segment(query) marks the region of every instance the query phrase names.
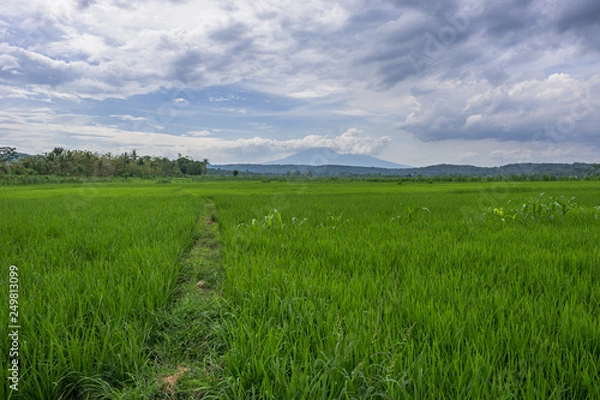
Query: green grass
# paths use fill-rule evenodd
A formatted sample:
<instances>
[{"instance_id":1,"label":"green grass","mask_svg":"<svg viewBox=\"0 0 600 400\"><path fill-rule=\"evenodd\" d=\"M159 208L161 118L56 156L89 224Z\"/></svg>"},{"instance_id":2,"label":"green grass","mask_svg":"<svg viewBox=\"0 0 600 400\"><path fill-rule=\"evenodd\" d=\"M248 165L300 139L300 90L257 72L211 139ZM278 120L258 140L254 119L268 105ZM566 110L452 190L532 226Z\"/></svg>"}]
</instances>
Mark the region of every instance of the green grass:
<instances>
[{"instance_id":1,"label":"green grass","mask_svg":"<svg viewBox=\"0 0 600 400\"><path fill-rule=\"evenodd\" d=\"M495 398L583 399L600 397L600 341L600 278L597 234L600 224L597 182L398 184L392 182L238 181L174 181L168 185L133 182L108 184L5 187L0 192L1 238L16 245L0 250L5 272L12 263L20 266L23 362L22 387L31 390L26 398L75 398L75 394L114 398L317 399L396 398L468 399ZM156 380L187 367L174 394L165 394ZM198 228L208 212L218 223L208 230ZM211 294L197 291L196 280L204 279ZM533 217L508 218L493 209L514 215L519 210ZM7 271L2 278L1 298L7 298ZM216 209L204 209L209 197ZM0 313L5 321L6 306Z\"/></svg>"},{"instance_id":2,"label":"green grass","mask_svg":"<svg viewBox=\"0 0 600 400\"><path fill-rule=\"evenodd\" d=\"M229 379L218 397L229 398L431 398L594 398L600 394L600 387L596 377L600 362L598 250L596 233L600 225L591 213L567 215L559 220L529 221L525 224L499 224L481 217L489 206L536 197L541 191L574 197L589 210L598 199L595 185L459 185L405 186L349 185L338 189L331 185L316 185L274 196L215 198L223 231L225 269L225 297L231 302L232 320L228 329L230 348L226 356ZM301 226L294 225L292 218L307 221ZM425 206L429 211L415 212Z\"/></svg>"},{"instance_id":3,"label":"green grass","mask_svg":"<svg viewBox=\"0 0 600 400\"><path fill-rule=\"evenodd\" d=\"M78 398L103 391L107 387L118 388L130 382L147 367L146 340L155 324L154 314L166 306L179 275L179 262L185 250L192 245L196 220L202 209L203 200L190 194L159 192L142 187L125 189L100 186L89 187L34 187L18 190L11 189L1 192L0 211L2 217L0 236L6 244L0 252L0 262L3 267L1 298L7 298L8 266L12 264L19 266L20 290L20 346L21 378L18 395L25 399ZM7 389L5 371L3 367L0 399L17 393ZM1 307L0 316L2 321L7 321L8 307ZM2 341L3 361L8 352L8 341ZM5 338L7 324L0 325L0 334Z\"/></svg>"}]
</instances>

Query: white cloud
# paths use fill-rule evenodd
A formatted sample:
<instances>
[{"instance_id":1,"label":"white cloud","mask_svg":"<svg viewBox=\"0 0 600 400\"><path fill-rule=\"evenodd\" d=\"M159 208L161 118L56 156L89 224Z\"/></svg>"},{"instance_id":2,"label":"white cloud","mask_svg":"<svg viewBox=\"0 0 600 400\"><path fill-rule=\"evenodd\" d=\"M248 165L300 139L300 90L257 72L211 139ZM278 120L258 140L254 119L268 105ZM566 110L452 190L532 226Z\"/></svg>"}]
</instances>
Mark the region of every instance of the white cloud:
<instances>
[{"instance_id":1,"label":"white cloud","mask_svg":"<svg viewBox=\"0 0 600 400\"><path fill-rule=\"evenodd\" d=\"M240 100L240 98L236 96L220 96L214 97L216 96L212 96L208 97L208 99L209 102L226 102L236 100Z\"/></svg>"},{"instance_id":2,"label":"white cloud","mask_svg":"<svg viewBox=\"0 0 600 400\"><path fill-rule=\"evenodd\" d=\"M423 143L410 136L384 137L368 135L353 127L338 135L308 135L292 139L276 139L258 136L248 138L226 139L217 135L223 135L227 132L192 131L182 137L158 132L129 131L112 126L100 125L93 118L83 115L56 115L47 107L24 112L0 112L0 136L6 144L17 147L19 151L32 154L40 154L59 146L75 149L85 149L116 154L134 149L140 154L176 157L179 152L197 159L208 158L214 163L252 162L273 160L311 147L329 147L338 152L378 155L384 159L415 166L422 166L440 163L463 163L486 166L522 162L546 162L550 159L556 162L598 161L597 150L584 144L504 141L500 142L490 139L474 141L451 140Z\"/></svg>"},{"instance_id":3,"label":"white cloud","mask_svg":"<svg viewBox=\"0 0 600 400\"><path fill-rule=\"evenodd\" d=\"M146 121L148 120L144 117L136 117L129 115L110 115L110 117L117 118L126 121Z\"/></svg>"},{"instance_id":4,"label":"white cloud","mask_svg":"<svg viewBox=\"0 0 600 400\"><path fill-rule=\"evenodd\" d=\"M201 137L205 137L213 135L211 134L213 133L207 130L203 130L201 131L190 131L184 136Z\"/></svg>"},{"instance_id":5,"label":"white cloud","mask_svg":"<svg viewBox=\"0 0 600 400\"><path fill-rule=\"evenodd\" d=\"M17 72L20 67L16 57L7 54L3 54L1 55L0 56L0 70L5 71L14 71L14 73L19 73Z\"/></svg>"},{"instance_id":6,"label":"white cloud","mask_svg":"<svg viewBox=\"0 0 600 400\"><path fill-rule=\"evenodd\" d=\"M326 135L308 135L297 139L281 140L258 137L222 142L221 145L232 150L241 151L248 153L269 154L269 155L286 153L288 154L309 148L326 147L341 153L364 154L378 154L383 148L391 143L392 139L386 136L377 138L370 136L363 136L361 131L355 128L351 128L340 135L331 137Z\"/></svg>"},{"instance_id":7,"label":"white cloud","mask_svg":"<svg viewBox=\"0 0 600 400\"><path fill-rule=\"evenodd\" d=\"M464 82L456 81L447 82L448 87L416 96L416 104L403 122L397 126L427 140L435 140L455 138L475 139L494 138L501 140L511 140L530 141L531 139L557 141L547 133L548 126L554 126L557 131L562 130L563 136L568 134L571 140L596 137L596 129L593 123L595 112L599 106L597 98L600 81L600 74L584 79L576 79L565 73L549 75L546 79L536 79L511 82L495 86L485 81Z\"/></svg>"},{"instance_id":8,"label":"white cloud","mask_svg":"<svg viewBox=\"0 0 600 400\"><path fill-rule=\"evenodd\" d=\"M214 136L209 130L192 131L180 136L156 132L127 131L113 126L101 125L88 116L54 114L48 109L38 109L27 112L0 112L0 136L21 151L31 153L43 153L57 146L115 153L135 149L141 154L156 154L172 156L178 153L193 154L199 157L205 157L209 154L222 155L231 159L232 155L244 161L248 161L250 157L260 157L264 160L272 159L284 154L288 154L312 147L329 147L341 153L376 154L391 143L391 137L374 137L366 135L352 127L338 136L310 135L295 139L281 140L256 136L251 138L226 139ZM137 120L138 118L127 115L113 116L126 120ZM32 131L36 133L36 140L32 142Z\"/></svg>"},{"instance_id":9,"label":"white cloud","mask_svg":"<svg viewBox=\"0 0 600 400\"><path fill-rule=\"evenodd\" d=\"M337 114L351 116L366 116L370 115L370 113L364 110L353 108L347 108L345 109L336 109L332 110L332 112Z\"/></svg>"}]
</instances>

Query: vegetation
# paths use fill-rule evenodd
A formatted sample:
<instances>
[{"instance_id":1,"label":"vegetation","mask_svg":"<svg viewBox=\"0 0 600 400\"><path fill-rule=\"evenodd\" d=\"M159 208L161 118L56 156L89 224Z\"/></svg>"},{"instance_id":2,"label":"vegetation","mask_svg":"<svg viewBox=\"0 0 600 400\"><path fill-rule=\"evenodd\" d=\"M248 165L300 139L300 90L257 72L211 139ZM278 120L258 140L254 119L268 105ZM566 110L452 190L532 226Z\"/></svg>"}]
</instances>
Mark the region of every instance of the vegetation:
<instances>
[{"instance_id":1,"label":"vegetation","mask_svg":"<svg viewBox=\"0 0 600 400\"><path fill-rule=\"evenodd\" d=\"M384 168L331 165L316 166L304 165L236 164L216 166L210 169L210 175L221 178L241 175L245 178L273 178L281 180L330 179L380 181L413 182L471 182L516 181L600 180L600 168L598 164L575 163L571 164L544 164L522 163L505 165L498 167L478 167L466 165L449 165L445 164L414 168ZM166 178L190 176L202 176L209 173L207 158L197 161L188 156L178 155L177 159L171 160L166 157L139 156L135 150L118 155L100 154L87 150L69 150L59 147L41 155L28 155L17 153L14 147L5 146L0 148L0 184L25 184L55 182L57 177L61 179L86 178L100 179L137 177L142 178Z\"/></svg>"},{"instance_id":2,"label":"vegetation","mask_svg":"<svg viewBox=\"0 0 600 400\"><path fill-rule=\"evenodd\" d=\"M0 298L8 299L8 265L18 265L20 273L20 354L21 376L18 393L8 389L5 364L1 372L0 398L8 399L15 395L23 399L63 399L109 396L124 385L132 383L148 366L147 339L157 326L156 314L168 305L179 277L182 254L193 244L196 221L202 209L203 200L195 196L154 187L127 188L71 185L58 188L40 187L0 191L0 208L2 217L0 236L5 243L0 252L3 273L1 279ZM7 337L8 308L3 306L0 310L0 335ZM9 349L8 341L2 340L0 350L4 361Z\"/></svg>"},{"instance_id":3,"label":"vegetation","mask_svg":"<svg viewBox=\"0 0 600 400\"><path fill-rule=\"evenodd\" d=\"M244 176L277 176L289 178L322 177L335 177L377 179L387 180L400 178L409 181L430 181L463 182L472 181L476 182L487 181L533 181L578 180L600 180L600 169L597 164L579 163L567 164L537 163L519 163L493 167L479 167L467 165L450 165L446 164L410 168L387 168L328 165L315 166L307 165L238 164L222 165L215 167L212 174L227 175L236 170Z\"/></svg>"},{"instance_id":4,"label":"vegetation","mask_svg":"<svg viewBox=\"0 0 600 400\"><path fill-rule=\"evenodd\" d=\"M0 237L14 246L0 248L4 272L10 264L20 265L22 285L22 377L20 398L186 398L221 399L500 398L579 399L599 397L600 321L600 281L597 270L600 209L596 182L437 183L387 182L259 181L233 179L220 181L189 180L160 185L150 182L44 185L0 188L0 205L4 217ZM0 298L7 298L7 271L1 277ZM1 399L15 393L0 385ZM7 309L0 310L0 318L6 320Z\"/></svg>"},{"instance_id":5,"label":"vegetation","mask_svg":"<svg viewBox=\"0 0 600 400\"><path fill-rule=\"evenodd\" d=\"M217 199L223 234L226 271L225 294L231 305L233 317L227 329L230 348L226 355L227 378L216 398L475 398L594 398L600 394L597 378L600 335L599 323L600 287L596 271L598 254L593 233L599 228L594 213L597 192L594 186L517 184L505 186L464 185L380 187L369 185L309 187L280 201L269 196L247 198ZM552 211L561 218L527 218L527 224L497 224L481 218L479 203L511 201L529 204L528 199L536 200L541 189L557 200L563 194L574 193L584 211ZM542 197L540 203L553 204Z\"/></svg>"},{"instance_id":6,"label":"vegetation","mask_svg":"<svg viewBox=\"0 0 600 400\"><path fill-rule=\"evenodd\" d=\"M5 174L21 176L26 175L49 175L77 177L128 177L189 176L202 175L207 173L208 159L196 161L189 157L179 156L175 161L164 157L138 156L135 150L118 155L106 154L100 154L85 150L68 150L58 147L43 155L17 157L16 148L5 147L0 149L0 167Z\"/></svg>"}]
</instances>

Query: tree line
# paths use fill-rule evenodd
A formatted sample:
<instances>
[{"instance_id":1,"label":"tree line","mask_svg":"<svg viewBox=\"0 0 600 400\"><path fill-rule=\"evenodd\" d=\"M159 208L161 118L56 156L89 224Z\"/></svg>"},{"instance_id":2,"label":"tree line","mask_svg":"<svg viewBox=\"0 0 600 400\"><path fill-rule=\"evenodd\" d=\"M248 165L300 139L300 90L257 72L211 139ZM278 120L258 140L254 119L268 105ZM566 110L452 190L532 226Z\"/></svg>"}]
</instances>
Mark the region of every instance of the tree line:
<instances>
[{"instance_id":1,"label":"tree line","mask_svg":"<svg viewBox=\"0 0 600 400\"><path fill-rule=\"evenodd\" d=\"M139 156L135 150L116 155L110 153L102 154L86 150L68 150L58 146L52 150L41 155L22 155L17 153L16 148L6 146L0 148L0 174L19 175L49 175L83 177L154 177L163 176L167 177L203 175L207 173L208 159L194 160L190 157L179 154L177 158L172 160L166 157L144 156Z\"/></svg>"}]
</instances>

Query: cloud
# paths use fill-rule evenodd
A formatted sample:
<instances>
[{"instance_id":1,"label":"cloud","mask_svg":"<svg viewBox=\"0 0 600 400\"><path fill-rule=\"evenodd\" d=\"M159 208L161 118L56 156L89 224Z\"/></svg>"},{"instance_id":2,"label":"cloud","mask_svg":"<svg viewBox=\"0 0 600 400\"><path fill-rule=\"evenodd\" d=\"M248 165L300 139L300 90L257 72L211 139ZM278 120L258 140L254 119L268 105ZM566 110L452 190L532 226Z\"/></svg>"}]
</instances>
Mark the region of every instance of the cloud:
<instances>
[{"instance_id":1,"label":"cloud","mask_svg":"<svg viewBox=\"0 0 600 400\"><path fill-rule=\"evenodd\" d=\"M6 71L11 72L15 74L17 74L20 67L16 57L7 54L4 54L0 55L0 71Z\"/></svg>"},{"instance_id":2,"label":"cloud","mask_svg":"<svg viewBox=\"0 0 600 400\"><path fill-rule=\"evenodd\" d=\"M201 130L203 131L190 131L185 134L185 136L200 137L204 137L213 135L212 134L212 132L205 130Z\"/></svg>"},{"instance_id":3,"label":"cloud","mask_svg":"<svg viewBox=\"0 0 600 400\"><path fill-rule=\"evenodd\" d=\"M238 22L233 23L217 29L209 34L209 38L217 42L227 44L227 43L238 42L246 36L250 30L245 24Z\"/></svg>"},{"instance_id":4,"label":"cloud","mask_svg":"<svg viewBox=\"0 0 600 400\"><path fill-rule=\"evenodd\" d=\"M143 117L136 117L129 115L110 115L110 117L115 118L117 118L126 121L147 121L147 118Z\"/></svg>"},{"instance_id":5,"label":"cloud","mask_svg":"<svg viewBox=\"0 0 600 400\"><path fill-rule=\"evenodd\" d=\"M315 147L329 147L341 153L366 154L377 154L393 142L389 136L371 136L356 128L350 128L338 135L314 134L288 139L271 138L257 135L249 138L242 138L230 135L229 130L212 129L190 130L180 135L155 129L148 131L125 129L117 125L102 124L99 117L70 113L55 113L49 106L26 110L8 110L0 112L0 137L23 151L41 153L58 146L116 153L136 149L142 154L163 154L172 156L183 150L204 157L208 154L225 155L229 158L247 160L251 157L259 157L267 160L277 156ZM128 114L114 114L107 116L114 120L134 123L133 127L154 123L146 117L133 116ZM266 126L256 123L254 129L260 132ZM30 140L35 135L36 141Z\"/></svg>"},{"instance_id":6,"label":"cloud","mask_svg":"<svg viewBox=\"0 0 600 400\"><path fill-rule=\"evenodd\" d=\"M333 86L325 85L320 85L320 86L312 88L298 92L295 92L288 94L289 97L299 99L309 99L322 98L327 97L333 94L338 93L343 90L342 88Z\"/></svg>"},{"instance_id":7,"label":"cloud","mask_svg":"<svg viewBox=\"0 0 600 400\"><path fill-rule=\"evenodd\" d=\"M352 116L366 116L370 113L364 110L353 108L349 108L351 109L342 109L334 110L331 112L338 114Z\"/></svg>"},{"instance_id":8,"label":"cloud","mask_svg":"<svg viewBox=\"0 0 600 400\"><path fill-rule=\"evenodd\" d=\"M208 101L211 102L226 102L238 100L243 100L243 99L237 96L229 95L227 96L212 96L208 97Z\"/></svg>"},{"instance_id":9,"label":"cloud","mask_svg":"<svg viewBox=\"0 0 600 400\"><path fill-rule=\"evenodd\" d=\"M544 48L569 44L571 31L582 41L597 24L594 16L598 9L596 2L579 0L572 7L552 6L540 1L512 1L479 3L474 1L371 3L334 2L325 9L320 2L264 4L230 2L219 6L206 2L172 2L166 7L164 1L132 2L124 11L121 3L77 0L70 9L67 5L46 6L38 9L24 7L19 17L23 22L46 13L50 16L32 54L32 47L17 39L26 36L15 27L10 43L28 53L8 52L22 68L32 66L22 73L22 82L60 86L80 96L116 96L114 86L118 85L130 93L137 94L176 84L198 86L255 81L270 84L272 79L294 96L319 97L324 93L311 88L323 80L357 79L381 89L389 89L402 82L426 75L434 76L451 67L452 73L472 74L471 78L502 77L503 66L494 65L497 52L513 46L522 47L530 59L540 57ZM170 12L159 21L152 17L168 6ZM198 21L195 17L199 9L208 17ZM551 23L557 28L553 37L547 33ZM85 12L85 19L75 19L75 13ZM39 69L51 72L42 76L33 73ZM554 11L557 17L546 18Z\"/></svg>"},{"instance_id":10,"label":"cloud","mask_svg":"<svg viewBox=\"0 0 600 400\"><path fill-rule=\"evenodd\" d=\"M555 12L554 27L562 36L573 37L575 42L579 45L582 51L591 51L596 53L600 52L600 43L595 39L600 33L600 3L593 1L576 0L568 3L557 3L561 4Z\"/></svg>"},{"instance_id":11,"label":"cloud","mask_svg":"<svg viewBox=\"0 0 600 400\"><path fill-rule=\"evenodd\" d=\"M81 9L85 9L89 7L91 5L95 3L95 0L77 0L78 7Z\"/></svg>"},{"instance_id":12,"label":"cloud","mask_svg":"<svg viewBox=\"0 0 600 400\"><path fill-rule=\"evenodd\" d=\"M443 140L461 138L475 140L491 138L501 141L505 140L528 141L596 141L596 145L600 145L597 141L597 130L595 126L595 112L600 105L597 100L600 93L600 75L578 80L567 74L550 74L546 79L535 79L507 83L495 86L486 81L460 82L449 82L446 88L415 96L413 110L398 127L407 131L426 141Z\"/></svg>"},{"instance_id":13,"label":"cloud","mask_svg":"<svg viewBox=\"0 0 600 400\"><path fill-rule=\"evenodd\" d=\"M259 137L255 137L247 139L239 139L232 141L222 142L221 146L236 152L241 152L246 155L251 154L269 155L271 159L273 155L282 154L288 154L311 148L327 147L344 154L363 154L372 155L380 153L383 148L391 143L392 139L386 136L377 138L369 136L363 136L361 131L355 128L351 128L339 135L331 137L326 135L310 135L295 139L284 140L270 139Z\"/></svg>"},{"instance_id":14,"label":"cloud","mask_svg":"<svg viewBox=\"0 0 600 400\"><path fill-rule=\"evenodd\" d=\"M30 84L35 84L54 87L77 79L83 74L84 67L83 63L56 60L42 54L2 43L0 46L0 52L3 53L2 63L3 67L0 70L0 79L13 82L18 82Z\"/></svg>"},{"instance_id":15,"label":"cloud","mask_svg":"<svg viewBox=\"0 0 600 400\"><path fill-rule=\"evenodd\" d=\"M490 153L488 141L519 147L555 143L578 150L583 146L600 147L595 127L600 125L599 96L600 5L596 0L551 1L541 0L513 0L480 2L475 0L343 1L263 2L154 0L150 1L82 0L28 2L5 0L0 18L0 107L11 115L24 115L18 110L38 110L47 105L51 118L89 114L80 132L94 126L117 129L124 143L140 142L136 132L188 140L203 141L236 155L260 158L260 151L289 151L309 144L333 147L338 151L377 153L410 137L423 146L454 141L470 148L452 153L455 160L474 160ZM34 122L28 129L40 129L62 144L74 137L60 138L58 125L70 125L64 120L48 128ZM343 133L351 127L378 134L373 137ZM194 132L214 132L211 136L192 136ZM469 149L476 143L487 143L478 151ZM546 152L548 157L568 157L557 152ZM8 122L0 131L9 133Z\"/></svg>"},{"instance_id":16,"label":"cloud","mask_svg":"<svg viewBox=\"0 0 600 400\"><path fill-rule=\"evenodd\" d=\"M559 3L561 5L556 22L556 26L559 30L564 31L572 29L576 31L588 26L600 26L600 3L593 1L575 0L568 3Z\"/></svg>"},{"instance_id":17,"label":"cloud","mask_svg":"<svg viewBox=\"0 0 600 400\"><path fill-rule=\"evenodd\" d=\"M202 66L203 56L199 50L187 50L175 58L172 63L172 76L178 81L184 84L197 85L201 83L203 75L202 72Z\"/></svg>"}]
</instances>

